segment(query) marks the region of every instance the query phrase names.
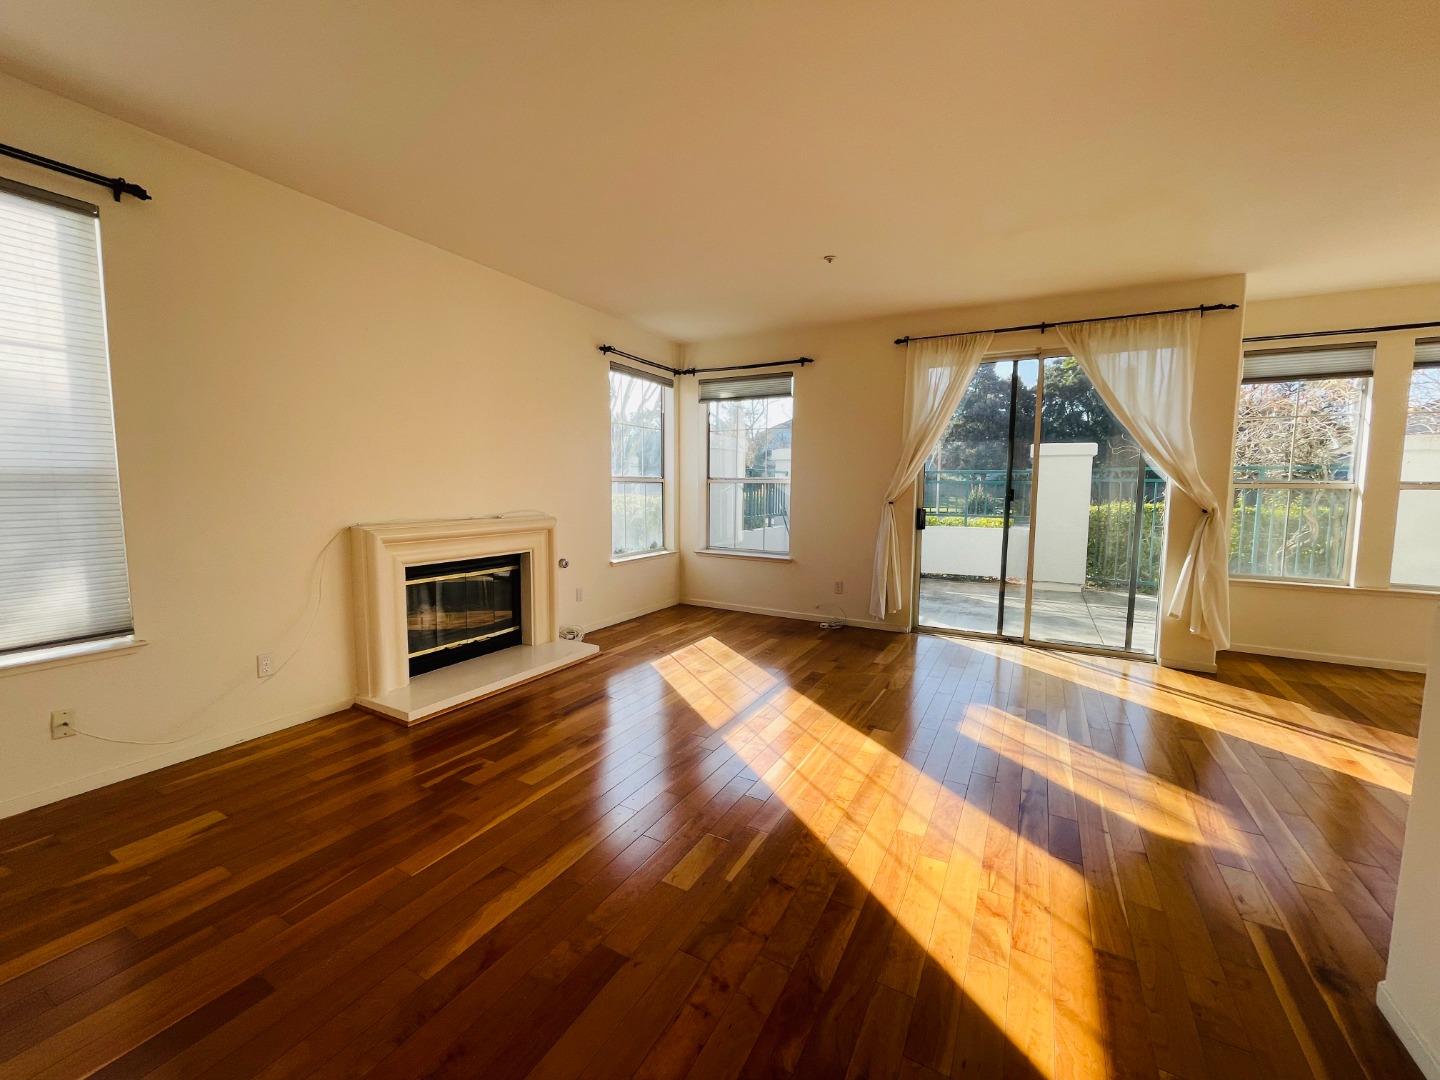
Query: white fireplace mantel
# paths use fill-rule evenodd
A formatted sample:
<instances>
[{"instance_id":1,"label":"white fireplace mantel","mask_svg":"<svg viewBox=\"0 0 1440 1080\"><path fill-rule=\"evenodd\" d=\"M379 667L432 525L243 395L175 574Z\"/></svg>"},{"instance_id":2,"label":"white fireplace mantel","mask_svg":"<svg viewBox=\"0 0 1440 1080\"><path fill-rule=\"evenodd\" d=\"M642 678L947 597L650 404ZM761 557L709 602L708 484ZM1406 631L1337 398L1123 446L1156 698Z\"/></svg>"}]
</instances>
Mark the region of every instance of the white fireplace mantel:
<instances>
[{"instance_id":1,"label":"white fireplace mantel","mask_svg":"<svg viewBox=\"0 0 1440 1080\"><path fill-rule=\"evenodd\" d=\"M479 518L356 525L351 528L354 558L355 624L359 704L408 725L439 713L596 654L599 647L584 643L557 640L557 603L554 518L548 515L527 513ZM503 555L520 555L522 584L522 644L415 677L409 677L404 573L409 566Z\"/></svg>"}]
</instances>

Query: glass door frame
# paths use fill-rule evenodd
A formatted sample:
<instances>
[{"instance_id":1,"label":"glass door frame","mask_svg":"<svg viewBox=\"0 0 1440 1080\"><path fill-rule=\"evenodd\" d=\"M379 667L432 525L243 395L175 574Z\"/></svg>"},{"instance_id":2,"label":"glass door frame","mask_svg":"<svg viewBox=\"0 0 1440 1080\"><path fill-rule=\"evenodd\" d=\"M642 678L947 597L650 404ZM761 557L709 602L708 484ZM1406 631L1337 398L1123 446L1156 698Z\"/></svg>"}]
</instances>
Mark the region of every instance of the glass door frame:
<instances>
[{"instance_id":1,"label":"glass door frame","mask_svg":"<svg viewBox=\"0 0 1440 1080\"><path fill-rule=\"evenodd\" d=\"M1037 511L1042 471L1039 466L1045 385L1045 361L1073 355L1068 349L1039 347L1026 350L1002 352L984 357L982 363L1013 361L1009 415L1004 526L997 621L995 632L927 626L920 621L920 607L924 530L917 527L914 532L911 632L964 636L1038 648L1158 663L1166 549L1171 482L1166 476L1166 527L1162 532L1162 545L1159 560L1161 579L1157 602L1156 638L1152 652L1033 638L1031 632L1034 586L1034 556L1038 523ZM1008 562L1015 465L1019 363L1031 359L1037 360L1036 403L1031 448L1032 455L1024 605L1021 635L1002 633L1005 611L1005 569ZM1138 468L1134 495L1136 515L1129 543L1130 579L1127 598L1126 641L1132 644L1139 579L1139 552L1143 531L1144 486L1148 465L1142 453ZM917 511L924 509L924 469L913 488Z\"/></svg>"},{"instance_id":2,"label":"glass door frame","mask_svg":"<svg viewBox=\"0 0 1440 1080\"><path fill-rule=\"evenodd\" d=\"M1035 543L1034 512L1036 504L1036 471L1032 464L1028 519L1031 524L1027 538L1025 597L1021 629L1018 634L1004 632L1006 608L1006 572L1010 558L1011 529L1014 503L1014 480L1016 464L1016 439L1018 432L1018 396L1020 380L1019 364L1028 360L1037 360L1036 393L1037 410L1031 446L1032 457L1039 430L1039 415L1044 367L1042 351L1036 348L985 355L981 365L1012 362L1006 444L1006 479L997 600L996 629L991 631L928 626L921 622L920 607L924 529L915 527L914 536L911 631L969 636L1015 644L1028 644L1031 609L1031 567ZM917 516L924 508L924 468L913 487Z\"/></svg>"}]
</instances>

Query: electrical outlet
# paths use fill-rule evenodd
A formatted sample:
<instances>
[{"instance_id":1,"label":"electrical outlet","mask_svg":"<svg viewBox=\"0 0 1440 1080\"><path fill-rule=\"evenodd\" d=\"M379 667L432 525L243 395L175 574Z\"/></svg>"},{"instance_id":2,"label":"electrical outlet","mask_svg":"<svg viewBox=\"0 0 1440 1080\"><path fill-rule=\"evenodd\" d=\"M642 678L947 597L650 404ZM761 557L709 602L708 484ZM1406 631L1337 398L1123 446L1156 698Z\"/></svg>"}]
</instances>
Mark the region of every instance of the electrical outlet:
<instances>
[{"instance_id":1,"label":"electrical outlet","mask_svg":"<svg viewBox=\"0 0 1440 1080\"><path fill-rule=\"evenodd\" d=\"M50 730L52 739L58 739L75 736L77 733L73 726L75 714L74 709L61 709L52 711L50 718Z\"/></svg>"},{"instance_id":2,"label":"electrical outlet","mask_svg":"<svg viewBox=\"0 0 1440 1080\"><path fill-rule=\"evenodd\" d=\"M257 678L264 679L274 675L274 667L272 654L267 653L257 654L256 663Z\"/></svg>"},{"instance_id":3,"label":"electrical outlet","mask_svg":"<svg viewBox=\"0 0 1440 1080\"><path fill-rule=\"evenodd\" d=\"M834 593L837 595L843 595L844 591L844 584L843 580L836 580L834 583Z\"/></svg>"},{"instance_id":4,"label":"electrical outlet","mask_svg":"<svg viewBox=\"0 0 1440 1080\"><path fill-rule=\"evenodd\" d=\"M583 588L577 587L575 590L575 598L576 602L583 602Z\"/></svg>"}]
</instances>

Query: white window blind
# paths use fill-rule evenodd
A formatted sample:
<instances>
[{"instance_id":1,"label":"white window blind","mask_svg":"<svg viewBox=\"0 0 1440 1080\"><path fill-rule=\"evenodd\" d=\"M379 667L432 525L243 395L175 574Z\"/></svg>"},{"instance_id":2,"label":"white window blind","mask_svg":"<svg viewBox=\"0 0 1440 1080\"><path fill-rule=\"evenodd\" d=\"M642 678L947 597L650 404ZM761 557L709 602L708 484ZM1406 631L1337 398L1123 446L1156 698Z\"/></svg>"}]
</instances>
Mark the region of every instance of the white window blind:
<instances>
[{"instance_id":1,"label":"white window blind","mask_svg":"<svg viewBox=\"0 0 1440 1080\"><path fill-rule=\"evenodd\" d=\"M0 184L0 653L129 633L132 627L114 433L99 248L98 213L94 207L3 180Z\"/></svg>"},{"instance_id":2,"label":"white window blind","mask_svg":"<svg viewBox=\"0 0 1440 1080\"><path fill-rule=\"evenodd\" d=\"M1250 351L1244 355L1243 379L1247 381L1308 379L1369 376L1374 372L1374 342L1325 347Z\"/></svg>"},{"instance_id":3,"label":"white window blind","mask_svg":"<svg viewBox=\"0 0 1440 1080\"><path fill-rule=\"evenodd\" d=\"M699 400L703 402L740 399L755 399L790 396L793 391L793 373L781 373L702 380L699 384Z\"/></svg>"},{"instance_id":4,"label":"white window blind","mask_svg":"<svg viewBox=\"0 0 1440 1080\"><path fill-rule=\"evenodd\" d=\"M612 361L609 365L611 372L638 379L651 381L666 387L674 387L673 379L657 372L643 369Z\"/></svg>"}]
</instances>

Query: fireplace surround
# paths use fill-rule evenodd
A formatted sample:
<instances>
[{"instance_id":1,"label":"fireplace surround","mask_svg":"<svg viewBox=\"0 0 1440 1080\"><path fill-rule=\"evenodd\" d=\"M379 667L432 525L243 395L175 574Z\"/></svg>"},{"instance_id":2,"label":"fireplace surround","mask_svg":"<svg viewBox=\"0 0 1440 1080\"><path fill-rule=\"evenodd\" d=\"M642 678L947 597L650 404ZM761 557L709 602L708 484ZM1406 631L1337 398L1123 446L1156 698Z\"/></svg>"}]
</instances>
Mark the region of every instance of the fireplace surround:
<instances>
[{"instance_id":1,"label":"fireplace surround","mask_svg":"<svg viewBox=\"0 0 1440 1080\"><path fill-rule=\"evenodd\" d=\"M481 518L354 525L352 529L358 705L408 725L584 659L600 651L591 643L557 640L555 518L545 514L525 513ZM488 640L502 646L487 652L487 629L478 624L498 613L484 604L500 600L505 587L497 585L460 619L450 611L443 635L438 614L427 624L424 613L415 611L410 583L454 576L463 583L466 573L482 574L503 566L511 576L504 615L514 618L515 630ZM449 646L457 641L473 647L465 658L428 671L426 662L412 668L415 653L433 656L432 646ZM468 586L450 585L452 598L460 601Z\"/></svg>"}]
</instances>

